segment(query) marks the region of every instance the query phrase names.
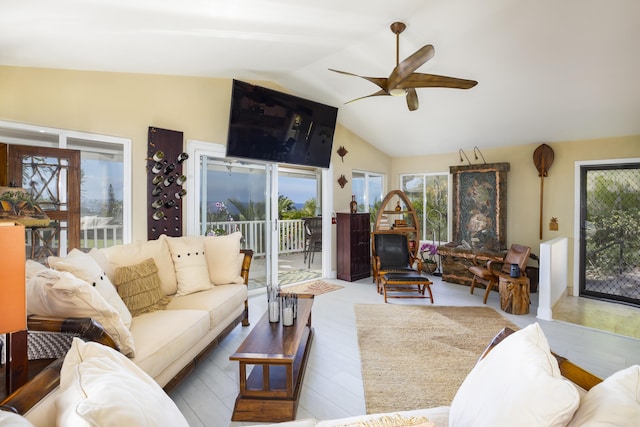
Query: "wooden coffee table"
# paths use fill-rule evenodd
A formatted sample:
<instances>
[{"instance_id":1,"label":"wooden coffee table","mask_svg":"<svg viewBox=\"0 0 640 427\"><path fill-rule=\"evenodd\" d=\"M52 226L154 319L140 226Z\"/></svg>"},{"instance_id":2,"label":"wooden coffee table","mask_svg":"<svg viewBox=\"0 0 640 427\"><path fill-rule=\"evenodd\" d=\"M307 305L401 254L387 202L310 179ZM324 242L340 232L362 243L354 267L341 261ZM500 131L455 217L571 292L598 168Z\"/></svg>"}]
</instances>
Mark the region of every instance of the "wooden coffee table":
<instances>
[{"instance_id":1,"label":"wooden coffee table","mask_svg":"<svg viewBox=\"0 0 640 427\"><path fill-rule=\"evenodd\" d=\"M283 326L282 322L270 323L266 312L230 359L239 362L239 371L240 391L235 403L232 421L240 421L277 422L294 420L300 395L303 377L313 333L311 325L311 310L313 303L313 296L305 297L299 296L297 316L293 326ZM247 377L247 365L254 366Z\"/></svg>"}]
</instances>

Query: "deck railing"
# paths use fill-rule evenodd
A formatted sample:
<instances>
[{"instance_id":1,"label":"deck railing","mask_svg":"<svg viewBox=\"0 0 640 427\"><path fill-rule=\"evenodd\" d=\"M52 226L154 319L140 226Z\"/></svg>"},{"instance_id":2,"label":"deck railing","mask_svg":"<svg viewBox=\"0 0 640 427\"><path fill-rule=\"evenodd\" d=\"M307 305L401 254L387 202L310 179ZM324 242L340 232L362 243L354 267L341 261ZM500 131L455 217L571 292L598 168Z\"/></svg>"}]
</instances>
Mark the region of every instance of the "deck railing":
<instances>
[{"instance_id":1,"label":"deck railing","mask_svg":"<svg viewBox=\"0 0 640 427\"><path fill-rule=\"evenodd\" d=\"M223 222L207 222L207 230L222 229L227 234L240 231L244 239L242 244L243 248L254 250L254 256L264 256L266 252L265 221L225 221ZM118 224L89 226L81 229L81 248L100 248L112 246L122 243L122 225ZM304 220L278 220L278 248L280 254L303 252L305 240Z\"/></svg>"}]
</instances>

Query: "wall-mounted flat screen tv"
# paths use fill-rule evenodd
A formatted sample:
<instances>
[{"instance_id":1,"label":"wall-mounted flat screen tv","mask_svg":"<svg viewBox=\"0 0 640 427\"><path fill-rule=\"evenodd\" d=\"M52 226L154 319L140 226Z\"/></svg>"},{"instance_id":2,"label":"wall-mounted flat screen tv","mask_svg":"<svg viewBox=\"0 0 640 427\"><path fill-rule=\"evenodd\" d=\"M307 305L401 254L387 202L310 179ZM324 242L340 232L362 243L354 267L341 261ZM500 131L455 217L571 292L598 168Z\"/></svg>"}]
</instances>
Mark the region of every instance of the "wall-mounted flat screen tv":
<instances>
[{"instance_id":1,"label":"wall-mounted flat screen tv","mask_svg":"<svg viewBox=\"0 0 640 427\"><path fill-rule=\"evenodd\" d=\"M338 108L233 79L230 117L226 153L226 157L327 168L329 168Z\"/></svg>"}]
</instances>

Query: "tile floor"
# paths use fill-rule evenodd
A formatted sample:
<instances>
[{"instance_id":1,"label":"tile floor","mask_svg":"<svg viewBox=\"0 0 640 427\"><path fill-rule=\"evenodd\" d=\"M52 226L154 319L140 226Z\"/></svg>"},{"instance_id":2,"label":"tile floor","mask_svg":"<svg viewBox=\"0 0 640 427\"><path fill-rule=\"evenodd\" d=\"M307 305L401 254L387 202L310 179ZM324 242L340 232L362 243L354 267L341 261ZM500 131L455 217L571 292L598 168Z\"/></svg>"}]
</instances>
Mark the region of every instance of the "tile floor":
<instances>
[{"instance_id":1,"label":"tile floor","mask_svg":"<svg viewBox=\"0 0 640 427\"><path fill-rule=\"evenodd\" d=\"M368 278L352 283L336 280L330 282L344 285L343 289L316 297L313 309L313 324L315 332L303 385L297 418L331 419L364 414L365 406L355 324L354 304L383 304L382 296L376 293L374 284ZM184 414L192 427L208 426L212 427L252 425L230 421L233 405L238 392L238 365L228 359L251 329L238 326L170 395ZM561 321L539 321L554 351L599 376L605 377L618 370L633 364L640 364L640 340ZM469 295L469 287L443 282L434 277L433 291L436 305L465 306L482 305L482 290L476 291L476 295ZM529 315L510 315L500 310L498 293L493 291L487 304L496 309L521 328L536 321L537 294L532 294L532 305ZM256 322L266 309L266 298L263 292L250 296L250 322ZM430 304L428 300L397 299L389 301L394 304Z\"/></svg>"}]
</instances>

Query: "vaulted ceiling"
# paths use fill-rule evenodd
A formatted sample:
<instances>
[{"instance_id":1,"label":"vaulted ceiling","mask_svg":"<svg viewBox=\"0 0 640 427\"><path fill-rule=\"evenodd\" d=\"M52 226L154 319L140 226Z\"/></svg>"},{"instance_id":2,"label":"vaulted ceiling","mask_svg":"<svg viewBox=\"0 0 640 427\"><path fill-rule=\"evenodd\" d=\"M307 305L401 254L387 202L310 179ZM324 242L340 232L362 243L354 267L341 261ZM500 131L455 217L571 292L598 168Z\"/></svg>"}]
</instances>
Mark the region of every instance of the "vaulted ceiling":
<instances>
[{"instance_id":1,"label":"vaulted ceiling","mask_svg":"<svg viewBox=\"0 0 640 427\"><path fill-rule=\"evenodd\" d=\"M235 78L242 80L269 80L297 95L339 107L339 122L384 152L395 157L522 144L640 134L640 1L630 0L346 0L9 0L0 2L0 65ZM480 84L469 90L434 88L417 89L421 108L410 113L403 98L382 96L345 104L349 100L375 92L379 88L362 79L330 72L329 67L374 77L387 77L395 65L395 37L388 27L396 20L408 25L400 37L400 60L427 44L435 46L435 56L416 71L477 80Z\"/></svg>"}]
</instances>

